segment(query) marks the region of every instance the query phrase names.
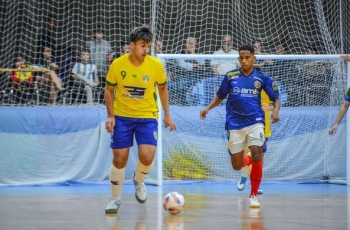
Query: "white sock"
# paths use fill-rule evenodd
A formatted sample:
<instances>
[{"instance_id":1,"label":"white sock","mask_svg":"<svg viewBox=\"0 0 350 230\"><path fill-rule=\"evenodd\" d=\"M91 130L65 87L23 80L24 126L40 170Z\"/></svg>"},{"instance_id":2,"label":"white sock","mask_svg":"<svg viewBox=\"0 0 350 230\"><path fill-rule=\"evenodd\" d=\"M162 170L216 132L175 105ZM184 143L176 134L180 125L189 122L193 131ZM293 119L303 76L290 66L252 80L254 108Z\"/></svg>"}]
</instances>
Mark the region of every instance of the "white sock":
<instances>
[{"instance_id":1,"label":"white sock","mask_svg":"<svg viewBox=\"0 0 350 230\"><path fill-rule=\"evenodd\" d=\"M244 166L246 167L242 167L241 172L242 170L242 177L247 177L248 175L248 166Z\"/></svg>"},{"instance_id":2,"label":"white sock","mask_svg":"<svg viewBox=\"0 0 350 230\"><path fill-rule=\"evenodd\" d=\"M124 184L125 178L125 167L121 169L116 168L112 163L110 170L109 176L110 182L111 198L117 200L121 200L121 192Z\"/></svg>"},{"instance_id":3,"label":"white sock","mask_svg":"<svg viewBox=\"0 0 350 230\"><path fill-rule=\"evenodd\" d=\"M150 172L153 166L153 162L148 166L143 165L139 160L136 167L136 172L135 179L138 183L142 183L147 174Z\"/></svg>"}]
</instances>

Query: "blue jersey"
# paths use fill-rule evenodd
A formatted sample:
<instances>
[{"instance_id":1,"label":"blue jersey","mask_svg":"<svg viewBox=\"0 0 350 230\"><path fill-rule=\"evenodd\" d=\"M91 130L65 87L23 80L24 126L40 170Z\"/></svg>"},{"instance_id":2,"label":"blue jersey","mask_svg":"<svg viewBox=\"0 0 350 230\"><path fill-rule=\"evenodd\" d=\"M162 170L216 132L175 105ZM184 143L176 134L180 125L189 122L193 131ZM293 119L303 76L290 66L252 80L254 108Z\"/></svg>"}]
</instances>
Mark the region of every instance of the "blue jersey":
<instances>
[{"instance_id":1,"label":"blue jersey","mask_svg":"<svg viewBox=\"0 0 350 230\"><path fill-rule=\"evenodd\" d=\"M240 129L259 123L264 124L264 112L261 106L261 91L264 90L272 102L279 99L279 94L278 89L273 80L273 79L266 74L255 69L250 75L246 76L238 69L227 72L216 95L221 99L227 98L226 107L226 121L225 128L228 130Z\"/></svg>"},{"instance_id":2,"label":"blue jersey","mask_svg":"<svg viewBox=\"0 0 350 230\"><path fill-rule=\"evenodd\" d=\"M348 90L346 94L344 99L349 102L350 102L350 88L348 88Z\"/></svg>"}]
</instances>

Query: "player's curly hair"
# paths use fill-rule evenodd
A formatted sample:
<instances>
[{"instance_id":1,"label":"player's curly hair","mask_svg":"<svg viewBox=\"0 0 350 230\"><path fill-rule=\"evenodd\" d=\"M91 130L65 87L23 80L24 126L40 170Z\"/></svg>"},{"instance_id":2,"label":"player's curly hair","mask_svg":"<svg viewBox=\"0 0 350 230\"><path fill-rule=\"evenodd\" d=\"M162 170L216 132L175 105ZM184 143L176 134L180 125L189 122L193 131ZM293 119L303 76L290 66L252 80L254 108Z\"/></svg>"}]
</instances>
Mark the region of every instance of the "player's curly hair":
<instances>
[{"instance_id":1,"label":"player's curly hair","mask_svg":"<svg viewBox=\"0 0 350 230\"><path fill-rule=\"evenodd\" d=\"M140 40L142 40L147 43L152 43L153 39L153 34L150 29L150 27L146 26L142 26L140 27L134 28L130 34L129 38L129 42L133 42L135 43Z\"/></svg>"},{"instance_id":2,"label":"player's curly hair","mask_svg":"<svg viewBox=\"0 0 350 230\"><path fill-rule=\"evenodd\" d=\"M256 53L254 51L254 50L253 46L249 45L244 45L239 48L239 52L243 50L246 51L248 51L252 54Z\"/></svg>"}]
</instances>

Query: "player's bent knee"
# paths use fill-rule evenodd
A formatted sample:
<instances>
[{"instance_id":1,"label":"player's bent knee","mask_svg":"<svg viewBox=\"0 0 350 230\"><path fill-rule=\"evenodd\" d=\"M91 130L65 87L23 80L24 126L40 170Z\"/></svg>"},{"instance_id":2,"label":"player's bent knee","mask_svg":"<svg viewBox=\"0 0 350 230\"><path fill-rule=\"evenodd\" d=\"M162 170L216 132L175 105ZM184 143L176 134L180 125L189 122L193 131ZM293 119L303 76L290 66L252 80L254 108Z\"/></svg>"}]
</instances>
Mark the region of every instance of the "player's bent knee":
<instances>
[{"instance_id":1,"label":"player's bent knee","mask_svg":"<svg viewBox=\"0 0 350 230\"><path fill-rule=\"evenodd\" d=\"M257 154L252 154L252 156L251 160L254 162L258 162L262 161L262 154L259 152L255 153Z\"/></svg>"}]
</instances>

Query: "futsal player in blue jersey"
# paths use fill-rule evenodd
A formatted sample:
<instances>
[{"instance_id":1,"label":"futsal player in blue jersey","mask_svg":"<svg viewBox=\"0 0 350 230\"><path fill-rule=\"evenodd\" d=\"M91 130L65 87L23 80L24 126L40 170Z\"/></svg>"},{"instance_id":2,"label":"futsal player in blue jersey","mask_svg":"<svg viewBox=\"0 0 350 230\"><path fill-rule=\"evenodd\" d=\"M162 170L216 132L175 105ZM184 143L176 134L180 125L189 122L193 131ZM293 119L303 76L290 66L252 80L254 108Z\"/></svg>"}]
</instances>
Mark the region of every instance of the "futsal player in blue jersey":
<instances>
[{"instance_id":1,"label":"futsal player in blue jersey","mask_svg":"<svg viewBox=\"0 0 350 230\"><path fill-rule=\"evenodd\" d=\"M262 146L265 140L264 127L264 113L261 103L261 92L263 89L273 103L274 109L272 112L272 124L279 121L280 102L278 89L272 78L266 74L254 69L253 65L256 59L253 46L245 45L239 48L239 56L238 58L241 68L227 72L223 79L219 89L215 97L206 108L200 111L200 118L205 119L209 111L221 103L227 97L226 108L226 119L225 128L228 133L228 146L230 154L231 163L234 170L240 170L245 166L251 163L252 167L250 176L251 184L251 191L249 197L249 208L260 208L257 196L263 173L262 160ZM245 162L243 159L245 147L249 147L251 154L251 162Z\"/></svg>"}]
</instances>

